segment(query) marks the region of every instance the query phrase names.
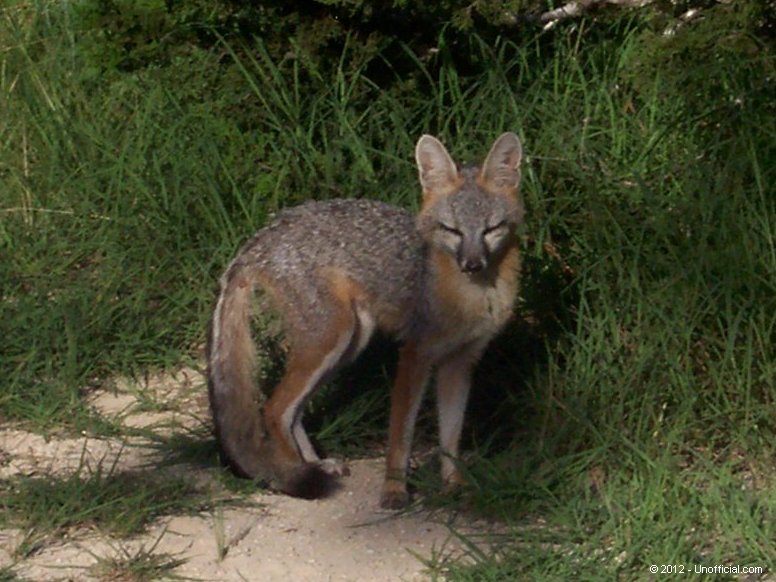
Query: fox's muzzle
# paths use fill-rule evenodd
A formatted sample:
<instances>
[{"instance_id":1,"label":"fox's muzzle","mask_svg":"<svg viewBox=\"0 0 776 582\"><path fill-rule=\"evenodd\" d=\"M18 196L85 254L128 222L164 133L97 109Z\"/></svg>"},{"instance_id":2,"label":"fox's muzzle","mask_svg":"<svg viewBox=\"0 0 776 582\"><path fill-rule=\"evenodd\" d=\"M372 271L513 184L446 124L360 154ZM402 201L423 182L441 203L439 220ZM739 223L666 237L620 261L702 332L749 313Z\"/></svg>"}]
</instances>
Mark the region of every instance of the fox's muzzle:
<instances>
[{"instance_id":1,"label":"fox's muzzle","mask_svg":"<svg viewBox=\"0 0 776 582\"><path fill-rule=\"evenodd\" d=\"M487 249L481 244L474 244L463 241L458 250L457 257L457 262L461 271L467 274L473 274L485 270L488 264L488 256Z\"/></svg>"}]
</instances>

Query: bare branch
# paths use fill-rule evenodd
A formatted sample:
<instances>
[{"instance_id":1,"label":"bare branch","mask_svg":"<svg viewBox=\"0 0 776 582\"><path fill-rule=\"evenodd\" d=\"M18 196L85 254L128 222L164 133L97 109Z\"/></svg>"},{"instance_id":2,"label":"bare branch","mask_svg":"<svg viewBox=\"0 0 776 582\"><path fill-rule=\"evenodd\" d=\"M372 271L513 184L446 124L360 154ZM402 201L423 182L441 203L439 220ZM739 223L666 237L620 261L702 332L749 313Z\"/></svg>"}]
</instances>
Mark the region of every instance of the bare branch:
<instances>
[{"instance_id":1,"label":"bare branch","mask_svg":"<svg viewBox=\"0 0 776 582\"><path fill-rule=\"evenodd\" d=\"M578 17L586 11L598 6L606 4L639 8L645 6L654 2L654 0L572 0L559 8L542 13L537 19L539 23L543 24L545 30L552 28L559 22L572 18Z\"/></svg>"}]
</instances>

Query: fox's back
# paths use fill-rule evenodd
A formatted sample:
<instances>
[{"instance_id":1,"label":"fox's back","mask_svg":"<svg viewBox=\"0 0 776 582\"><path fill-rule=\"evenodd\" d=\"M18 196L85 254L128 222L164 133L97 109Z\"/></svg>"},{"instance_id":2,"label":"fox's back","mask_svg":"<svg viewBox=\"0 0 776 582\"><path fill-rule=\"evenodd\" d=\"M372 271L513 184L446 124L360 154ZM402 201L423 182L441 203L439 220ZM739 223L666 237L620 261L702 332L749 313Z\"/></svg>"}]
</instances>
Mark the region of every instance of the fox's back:
<instances>
[{"instance_id":1,"label":"fox's back","mask_svg":"<svg viewBox=\"0 0 776 582\"><path fill-rule=\"evenodd\" d=\"M375 304L406 319L415 310L414 305L422 284L424 265L424 244L417 231L413 215L401 208L377 201L350 199L338 199L326 201L312 201L283 211L267 226L259 231L243 248L237 261L255 268L263 282L268 285L286 306L296 311L301 321L317 316L327 297L331 292L332 276L343 277L354 283ZM396 324L401 328L408 323L401 321ZM404 329L393 329L400 334Z\"/></svg>"}]
</instances>

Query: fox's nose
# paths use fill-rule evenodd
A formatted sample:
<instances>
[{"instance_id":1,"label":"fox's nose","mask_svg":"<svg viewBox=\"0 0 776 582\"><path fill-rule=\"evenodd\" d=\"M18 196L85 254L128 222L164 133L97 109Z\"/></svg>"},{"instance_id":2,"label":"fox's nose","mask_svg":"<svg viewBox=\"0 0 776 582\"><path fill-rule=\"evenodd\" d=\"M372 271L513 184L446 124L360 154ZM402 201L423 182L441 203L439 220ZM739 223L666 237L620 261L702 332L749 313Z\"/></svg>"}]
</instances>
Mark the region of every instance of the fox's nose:
<instances>
[{"instance_id":1,"label":"fox's nose","mask_svg":"<svg viewBox=\"0 0 776 582\"><path fill-rule=\"evenodd\" d=\"M485 267L485 261L479 258L466 258L461 262L460 267L463 272L467 274L473 274L482 271Z\"/></svg>"}]
</instances>

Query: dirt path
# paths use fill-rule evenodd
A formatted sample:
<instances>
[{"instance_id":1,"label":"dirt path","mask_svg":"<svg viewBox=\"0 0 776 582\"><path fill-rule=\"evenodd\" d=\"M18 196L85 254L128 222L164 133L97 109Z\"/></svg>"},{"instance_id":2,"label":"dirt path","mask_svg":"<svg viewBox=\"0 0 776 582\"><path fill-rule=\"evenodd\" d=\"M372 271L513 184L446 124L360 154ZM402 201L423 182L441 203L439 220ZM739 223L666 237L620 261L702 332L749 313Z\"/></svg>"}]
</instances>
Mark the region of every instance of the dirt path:
<instances>
[{"instance_id":1,"label":"dirt path","mask_svg":"<svg viewBox=\"0 0 776 582\"><path fill-rule=\"evenodd\" d=\"M14 566L16 574L30 580L91 580L92 566L102 557L143 547L184 560L174 572L178 575L200 580L367 581L427 580L423 560L442 553L462 555L462 547L445 522L454 521L449 514L410 513L398 515L378 510L378 496L382 473L382 459L372 459L350 462L351 475L343 479L343 487L331 498L319 501L305 501L274 494L258 493L253 496L256 506L247 508L227 508L206 515L165 517L140 537L119 541L86 531L49 546ZM0 431L0 478L20 474L67 474L85 462L109 464L117 456L122 469L151 464L159 451L136 437L131 442L109 439L66 438L46 440L35 434L9 429ZM171 378L154 378L142 387L124 385L115 393L99 393L93 402L96 408L107 416L120 418L127 426L158 426L160 430L175 430L158 423L166 421L202 422L207 415L198 374L188 369ZM13 563L12 553L23 532L0 530L0 567ZM132 412L139 399L150 395L165 402L165 412ZM187 466L175 468L196 479L206 479L205 470ZM474 526L457 521L456 529L471 530Z\"/></svg>"}]
</instances>

